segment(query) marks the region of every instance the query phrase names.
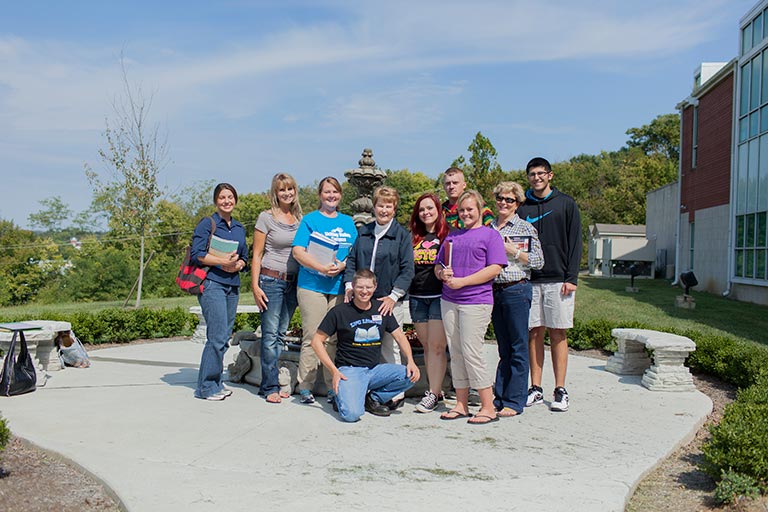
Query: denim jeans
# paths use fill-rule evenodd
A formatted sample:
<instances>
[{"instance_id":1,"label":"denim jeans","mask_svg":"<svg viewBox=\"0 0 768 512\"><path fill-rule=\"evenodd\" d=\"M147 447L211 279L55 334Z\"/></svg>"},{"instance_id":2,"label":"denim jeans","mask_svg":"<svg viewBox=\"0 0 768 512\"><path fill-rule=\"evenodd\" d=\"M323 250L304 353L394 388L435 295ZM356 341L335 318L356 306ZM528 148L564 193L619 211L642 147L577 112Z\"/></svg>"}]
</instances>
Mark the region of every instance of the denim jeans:
<instances>
[{"instance_id":1,"label":"denim jeans","mask_svg":"<svg viewBox=\"0 0 768 512\"><path fill-rule=\"evenodd\" d=\"M223 390L222 379L224 355L228 347L228 341L234 325L239 295L239 286L226 285L206 279L203 294L197 297L205 319L207 328L207 340L203 349L195 394L196 398L206 398Z\"/></svg>"},{"instance_id":2,"label":"denim jeans","mask_svg":"<svg viewBox=\"0 0 768 512\"><path fill-rule=\"evenodd\" d=\"M339 368L339 371L348 379L339 381L339 388L336 397L336 403L341 419L347 422L353 422L358 421L365 411L365 397L367 392L371 391L372 398L381 403L386 403L394 397L415 385L409 379L405 365L382 363L373 368L345 366Z\"/></svg>"},{"instance_id":3,"label":"denim jeans","mask_svg":"<svg viewBox=\"0 0 768 512\"><path fill-rule=\"evenodd\" d=\"M292 316L297 306L296 287L295 280L290 282L268 276L260 275L259 280L259 287L264 291L268 300L267 309L261 313L261 377L260 394L266 396L279 391L278 375L279 371L279 359L283 346L285 334Z\"/></svg>"},{"instance_id":4,"label":"denim jeans","mask_svg":"<svg viewBox=\"0 0 768 512\"><path fill-rule=\"evenodd\" d=\"M494 292L494 306L492 314L492 321L497 340L498 351L500 359L497 368L494 389L494 404L498 409L508 407L522 415L526 403L529 368L528 335L528 322L533 289L528 281Z\"/></svg>"}]
</instances>

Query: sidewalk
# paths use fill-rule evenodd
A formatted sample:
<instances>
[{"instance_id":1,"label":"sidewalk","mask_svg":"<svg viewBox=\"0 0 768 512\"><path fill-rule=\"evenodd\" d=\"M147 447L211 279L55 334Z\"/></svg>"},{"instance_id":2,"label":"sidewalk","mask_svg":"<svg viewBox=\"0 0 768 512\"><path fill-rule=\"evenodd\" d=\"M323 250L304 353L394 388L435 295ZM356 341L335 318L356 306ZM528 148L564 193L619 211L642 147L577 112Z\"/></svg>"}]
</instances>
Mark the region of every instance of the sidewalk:
<instances>
[{"instance_id":1,"label":"sidewalk","mask_svg":"<svg viewBox=\"0 0 768 512\"><path fill-rule=\"evenodd\" d=\"M130 511L294 510L405 510L412 507L440 510L472 510L621 511L637 481L695 432L711 409L711 400L699 392L669 393L651 392L639 385L640 377L621 377L604 371L605 361L571 356L569 365L568 388L571 393L571 411L556 414L541 405L526 409L525 415L482 426L438 419L438 414L415 414L413 400L387 419L367 415L354 425L340 422L324 400L310 406L299 404L295 397L278 405L266 403L251 385L232 385L235 394L221 403L192 398L202 345L184 341L118 347L92 352L92 368L54 372L45 387L26 395L0 399L0 410L15 434L77 462L106 483ZM543 386L548 396L553 386L548 354ZM489 362L496 365L495 345L487 345ZM236 350L228 351L226 365Z\"/></svg>"}]
</instances>

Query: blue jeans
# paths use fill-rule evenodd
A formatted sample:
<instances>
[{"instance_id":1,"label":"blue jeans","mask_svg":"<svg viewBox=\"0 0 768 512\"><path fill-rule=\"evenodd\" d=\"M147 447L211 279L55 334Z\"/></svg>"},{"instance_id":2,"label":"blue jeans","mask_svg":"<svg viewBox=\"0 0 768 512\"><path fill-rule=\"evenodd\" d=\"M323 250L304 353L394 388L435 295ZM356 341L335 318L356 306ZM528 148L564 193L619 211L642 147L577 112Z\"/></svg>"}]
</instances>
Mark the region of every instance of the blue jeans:
<instances>
[{"instance_id":1,"label":"blue jeans","mask_svg":"<svg viewBox=\"0 0 768 512\"><path fill-rule=\"evenodd\" d=\"M206 398L222 391L223 358L228 346L228 341L234 325L239 296L239 286L226 285L206 279L203 294L197 297L207 326L207 340L202 353L197 386L195 393L196 398Z\"/></svg>"},{"instance_id":2,"label":"blue jeans","mask_svg":"<svg viewBox=\"0 0 768 512\"><path fill-rule=\"evenodd\" d=\"M497 368L494 389L494 404L498 409L508 407L522 415L526 403L529 368L528 335L528 321L533 289L528 281L494 292L494 307L492 313L492 321L496 336L500 360Z\"/></svg>"},{"instance_id":3,"label":"blue jeans","mask_svg":"<svg viewBox=\"0 0 768 512\"><path fill-rule=\"evenodd\" d=\"M371 391L371 397L381 403L385 403L414 385L409 379L405 365L382 363L373 368L345 366L339 368L339 371L348 379L339 381L339 388L335 399L341 420L348 422L358 421L365 411L365 397L368 391Z\"/></svg>"},{"instance_id":4,"label":"blue jeans","mask_svg":"<svg viewBox=\"0 0 768 512\"><path fill-rule=\"evenodd\" d=\"M259 287L264 291L268 300L267 309L261 313L261 383L259 392L265 396L279 391L278 375L279 371L279 359L283 346L285 334L297 305L296 288L296 281L290 282L267 276L259 275Z\"/></svg>"}]
</instances>

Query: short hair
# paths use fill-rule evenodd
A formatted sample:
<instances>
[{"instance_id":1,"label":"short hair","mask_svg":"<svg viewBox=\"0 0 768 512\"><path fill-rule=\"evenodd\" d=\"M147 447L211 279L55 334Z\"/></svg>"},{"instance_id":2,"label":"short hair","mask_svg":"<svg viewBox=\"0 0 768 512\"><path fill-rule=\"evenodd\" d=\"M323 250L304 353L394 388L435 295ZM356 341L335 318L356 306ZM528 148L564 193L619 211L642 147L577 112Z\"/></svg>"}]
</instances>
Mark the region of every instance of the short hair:
<instances>
[{"instance_id":1,"label":"short hair","mask_svg":"<svg viewBox=\"0 0 768 512\"><path fill-rule=\"evenodd\" d=\"M291 204L291 212L297 220L300 220L302 216L302 210L299 199L299 192L297 182L290 174L284 173L278 173L273 176L269 195L269 199L274 213L279 207L278 193L281 188L288 187L294 188L295 192L294 200Z\"/></svg>"},{"instance_id":2,"label":"short hair","mask_svg":"<svg viewBox=\"0 0 768 512\"><path fill-rule=\"evenodd\" d=\"M425 225L419 216L419 209L422 202L427 199L431 199L435 205L437 212L437 216L435 233L439 240L444 240L450 229L444 215L442 214L440 201L436 194L432 192L428 192L421 195L416 201L410 218L409 225L412 235L412 242L414 246L421 241L427 233Z\"/></svg>"},{"instance_id":3,"label":"short hair","mask_svg":"<svg viewBox=\"0 0 768 512\"><path fill-rule=\"evenodd\" d=\"M387 186L380 186L375 189L373 196L373 205L375 206L379 201L388 202L394 203L395 208L397 208L400 199L397 191L395 188Z\"/></svg>"},{"instance_id":4,"label":"short hair","mask_svg":"<svg viewBox=\"0 0 768 512\"><path fill-rule=\"evenodd\" d=\"M465 200L470 199L474 199L476 202L481 216L482 218L482 211L485 205L485 202L481 194L477 191L473 189L470 189L463 192L458 199L457 204L459 207Z\"/></svg>"},{"instance_id":5,"label":"short hair","mask_svg":"<svg viewBox=\"0 0 768 512\"><path fill-rule=\"evenodd\" d=\"M521 185L515 182L509 181L504 181L506 182L501 182L494 187L493 192L494 196L504 193L511 193L515 198L517 200L518 206L524 203L525 199L524 191Z\"/></svg>"},{"instance_id":6,"label":"short hair","mask_svg":"<svg viewBox=\"0 0 768 512\"><path fill-rule=\"evenodd\" d=\"M549 173L551 173L552 169L549 161L542 157L535 157L529 161L526 167L526 174L530 173L530 170L535 168L542 167Z\"/></svg>"},{"instance_id":7,"label":"short hair","mask_svg":"<svg viewBox=\"0 0 768 512\"><path fill-rule=\"evenodd\" d=\"M371 279L376 286L377 282L377 279L375 274L369 269L360 269L355 272L352 281L353 287L359 279Z\"/></svg>"},{"instance_id":8,"label":"short hair","mask_svg":"<svg viewBox=\"0 0 768 512\"><path fill-rule=\"evenodd\" d=\"M445 178L451 175L456 174L461 174L462 178L464 178L464 171L456 167L449 167L443 174L443 180L442 178L443 183L445 182Z\"/></svg>"},{"instance_id":9,"label":"short hair","mask_svg":"<svg viewBox=\"0 0 768 512\"><path fill-rule=\"evenodd\" d=\"M223 190L227 190L231 191L234 197L236 204L238 200L238 195L236 190L233 185L223 182L216 185L214 189L213 196L213 202L215 205L219 195Z\"/></svg>"}]
</instances>

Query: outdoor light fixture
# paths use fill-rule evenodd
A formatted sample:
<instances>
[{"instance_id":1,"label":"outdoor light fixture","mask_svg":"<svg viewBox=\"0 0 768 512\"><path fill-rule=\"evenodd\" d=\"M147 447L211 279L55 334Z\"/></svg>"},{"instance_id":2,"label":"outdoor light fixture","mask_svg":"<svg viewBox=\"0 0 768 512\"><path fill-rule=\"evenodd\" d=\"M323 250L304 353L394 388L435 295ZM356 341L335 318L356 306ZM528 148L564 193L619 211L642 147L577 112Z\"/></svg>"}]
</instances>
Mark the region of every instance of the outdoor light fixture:
<instances>
[{"instance_id":1,"label":"outdoor light fixture","mask_svg":"<svg viewBox=\"0 0 768 512\"><path fill-rule=\"evenodd\" d=\"M683 285L685 289L685 295L689 295L690 288L694 287L699 284L692 270L681 274L680 276L680 280Z\"/></svg>"}]
</instances>

